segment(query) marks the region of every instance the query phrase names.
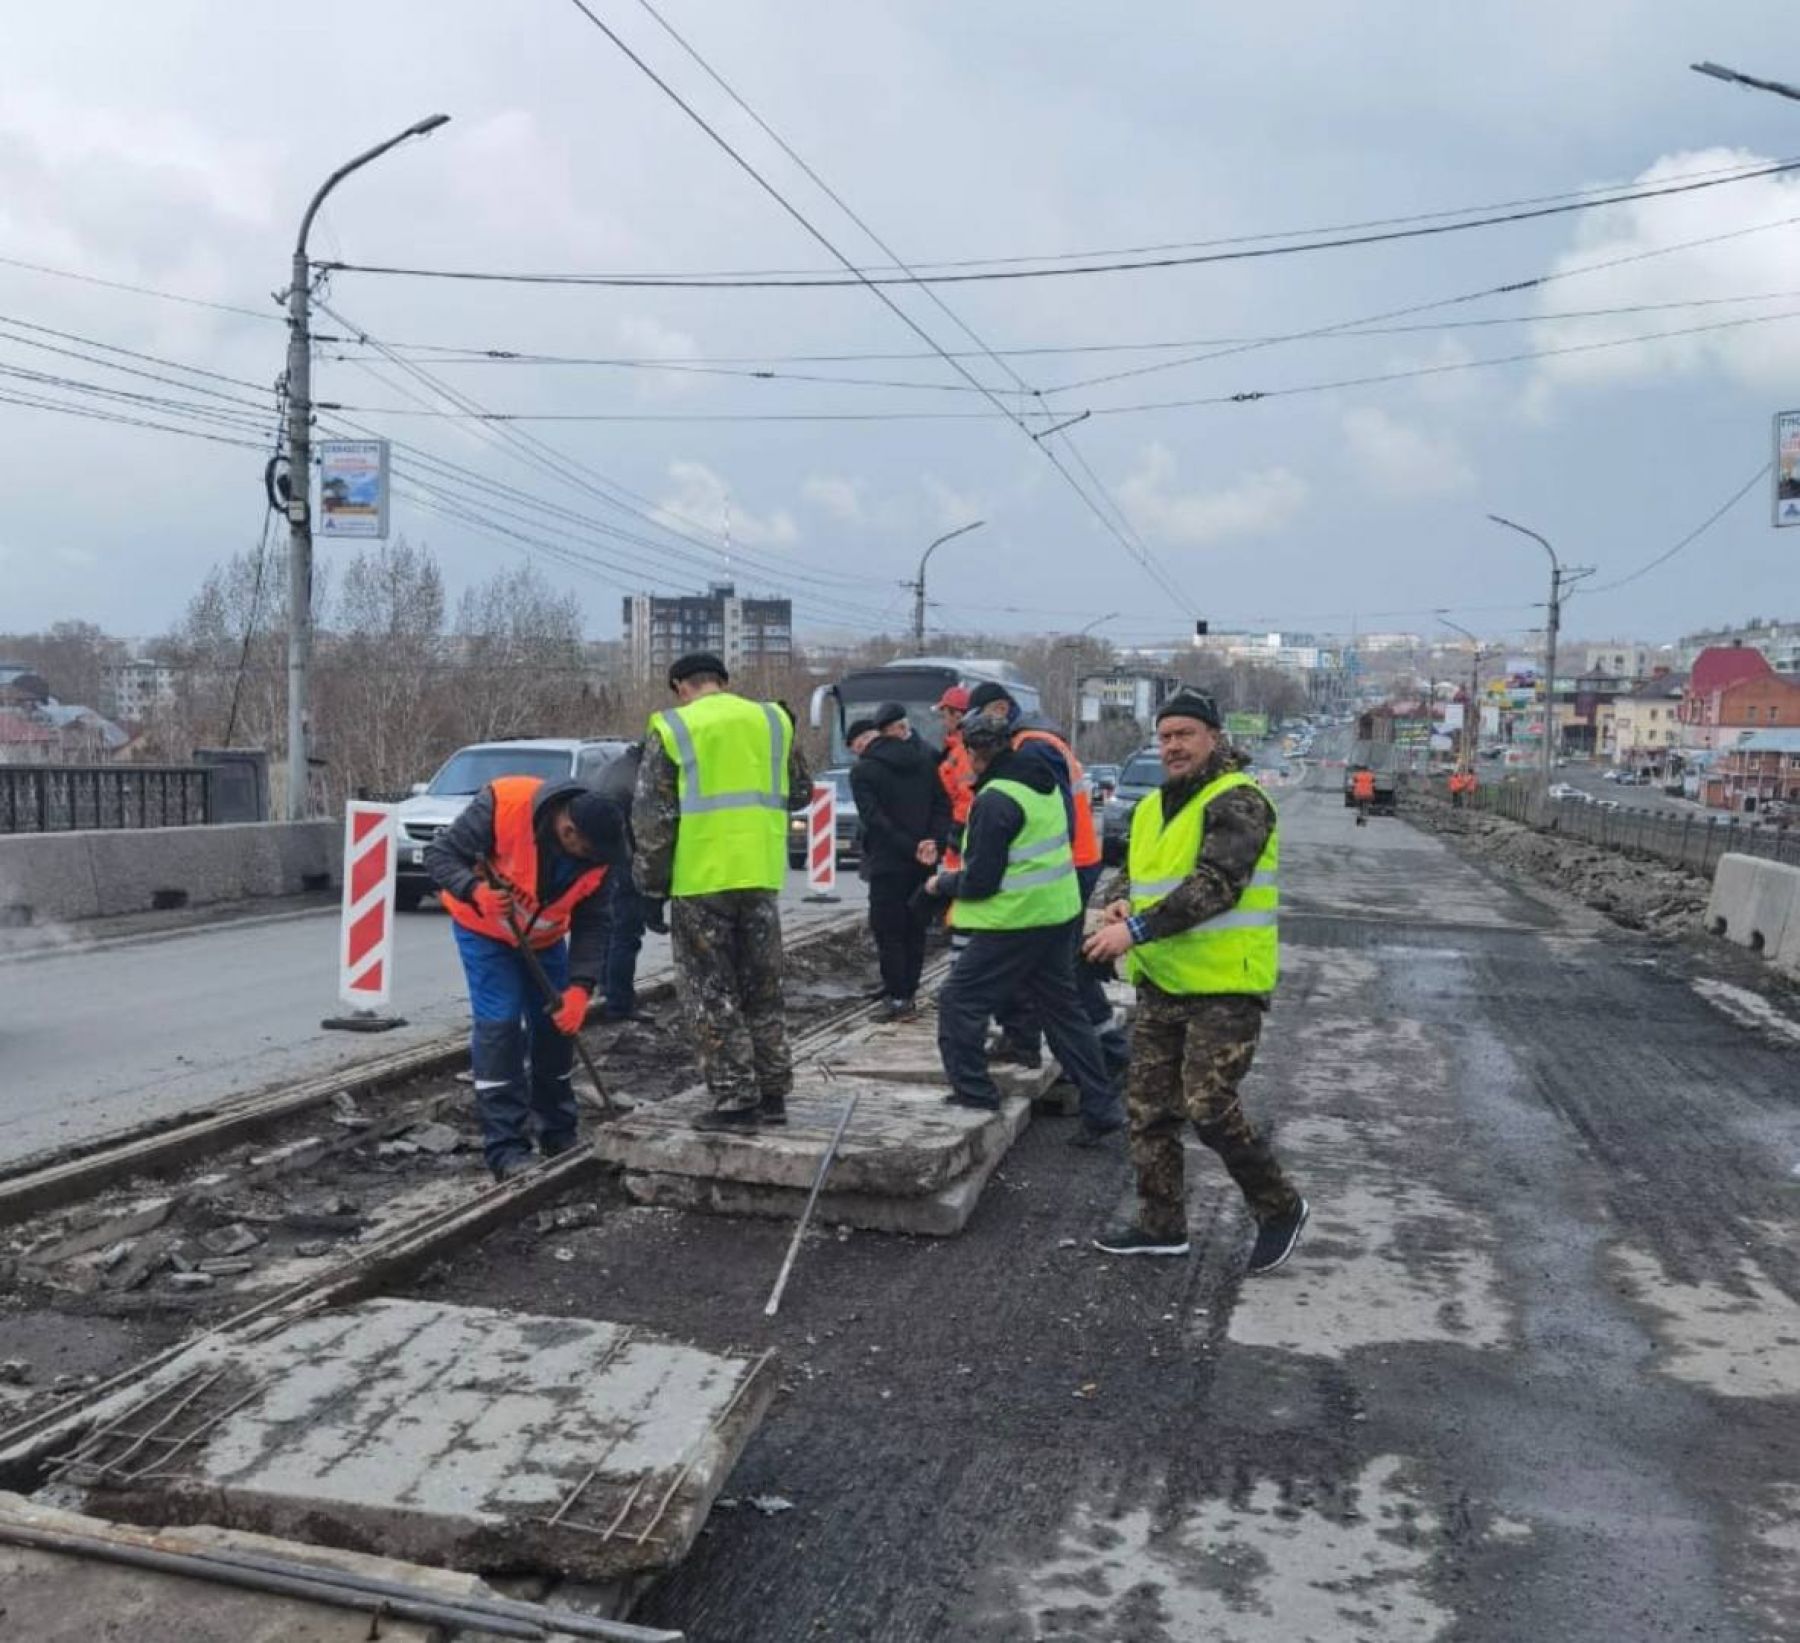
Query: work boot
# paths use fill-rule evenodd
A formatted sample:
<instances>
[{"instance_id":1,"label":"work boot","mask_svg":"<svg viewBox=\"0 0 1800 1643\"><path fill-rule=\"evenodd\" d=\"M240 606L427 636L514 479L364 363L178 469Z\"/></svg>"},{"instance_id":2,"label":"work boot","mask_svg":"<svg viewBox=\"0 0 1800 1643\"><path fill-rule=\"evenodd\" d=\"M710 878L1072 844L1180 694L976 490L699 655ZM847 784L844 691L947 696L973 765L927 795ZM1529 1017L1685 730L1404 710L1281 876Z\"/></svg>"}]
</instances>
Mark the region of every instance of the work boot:
<instances>
[{"instance_id":1,"label":"work boot","mask_svg":"<svg viewBox=\"0 0 1800 1643\"><path fill-rule=\"evenodd\" d=\"M692 1124L693 1129L709 1132L753 1132L759 1127L761 1116L759 1106L731 1106L715 1108L694 1118Z\"/></svg>"},{"instance_id":2,"label":"work boot","mask_svg":"<svg viewBox=\"0 0 1800 1643\"><path fill-rule=\"evenodd\" d=\"M885 1009L880 1013L884 1022L893 1023L916 1020L918 1016L918 1007L915 999L888 999Z\"/></svg>"},{"instance_id":3,"label":"work boot","mask_svg":"<svg viewBox=\"0 0 1800 1643\"><path fill-rule=\"evenodd\" d=\"M784 1126L787 1122L787 1112L784 1093L763 1094L758 1111L758 1115L762 1124L767 1125Z\"/></svg>"},{"instance_id":4,"label":"work boot","mask_svg":"<svg viewBox=\"0 0 1800 1643\"><path fill-rule=\"evenodd\" d=\"M1042 1070L1042 1053L1038 1050L1029 1050L1007 1040L1003 1039L987 1053L990 1065L1014 1065L1033 1071Z\"/></svg>"},{"instance_id":5,"label":"work boot","mask_svg":"<svg viewBox=\"0 0 1800 1643\"><path fill-rule=\"evenodd\" d=\"M1168 1237L1151 1235L1132 1223L1112 1229L1092 1240L1094 1248L1108 1254L1126 1256L1181 1257L1189 1254L1190 1244L1185 1234Z\"/></svg>"},{"instance_id":6,"label":"work boot","mask_svg":"<svg viewBox=\"0 0 1800 1643\"><path fill-rule=\"evenodd\" d=\"M491 1167L491 1173L496 1183L502 1183L520 1175L532 1167L534 1161L527 1155L519 1155L504 1159Z\"/></svg>"},{"instance_id":7,"label":"work boot","mask_svg":"<svg viewBox=\"0 0 1800 1643\"><path fill-rule=\"evenodd\" d=\"M1293 1252L1310 1212L1308 1202L1300 1197L1294 1207L1284 1214L1259 1223L1255 1244L1246 1269L1247 1275L1264 1275L1280 1267Z\"/></svg>"},{"instance_id":8,"label":"work boot","mask_svg":"<svg viewBox=\"0 0 1800 1643\"><path fill-rule=\"evenodd\" d=\"M1090 1125L1084 1120L1073 1134L1068 1138L1067 1145L1079 1149L1092 1149L1101 1146L1107 1139L1126 1128L1124 1119L1101 1126Z\"/></svg>"}]
</instances>

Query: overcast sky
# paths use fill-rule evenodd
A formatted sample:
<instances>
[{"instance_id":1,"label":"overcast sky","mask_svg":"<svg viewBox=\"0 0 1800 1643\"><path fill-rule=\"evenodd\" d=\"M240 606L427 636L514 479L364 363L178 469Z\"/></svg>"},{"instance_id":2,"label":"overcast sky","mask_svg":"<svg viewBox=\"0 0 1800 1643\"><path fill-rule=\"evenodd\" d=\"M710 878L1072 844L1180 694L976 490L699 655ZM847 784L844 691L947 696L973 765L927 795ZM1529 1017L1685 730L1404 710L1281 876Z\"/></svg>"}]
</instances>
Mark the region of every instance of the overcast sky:
<instances>
[{"instance_id":1,"label":"overcast sky","mask_svg":"<svg viewBox=\"0 0 1800 1643\"><path fill-rule=\"evenodd\" d=\"M1426 310L1379 333L1294 340L1047 397L1077 427L1037 444L934 357L798 364L793 355L924 353L922 341L865 289L696 291L463 284L338 272L323 295L342 319L383 342L769 368L776 380L618 366L416 363L487 410L620 418L517 424L577 469L530 466L494 428L401 412L449 405L376 354L325 344L314 387L351 419L456 465L454 520L403 497L395 525L439 554L454 590L529 551L581 598L596 636L617 634L621 592L691 588L723 573L727 516L740 589L792 591L802 630L900 628L920 548L972 517L987 525L932 561L933 622L962 629L1067 630L1117 611L1103 630L1124 643L1182 631L1195 613L1219 627L1429 629L1435 606L1493 634L1530 628L1545 579L1542 551L1483 518L1507 513L1614 583L1677 543L1768 461L1771 413L1800 402L1800 226L1799 173L1541 220L1365 248L1145 272L941 287L954 319L912 290L894 297L943 346L1018 349L1192 341L1200 354L1242 339L1305 332L1561 272L1533 290ZM1279 7L1026 5L1020 0L668 0L664 15L908 262L1025 258L1317 229L1720 171L1800 154L1800 105L1690 74L1697 58L1800 81L1790 0L1516 0L1497 8L1307 0ZM317 0L298 11L259 0L63 0L9 10L0 111L0 257L256 311L243 317L0 264L0 364L199 404L206 396L26 346L23 321L250 381L219 406L266 442L285 337L276 312L299 211L324 174L362 148L438 109L454 121L345 183L313 233L318 258L504 271L823 270L831 258L566 0ZM0 402L0 630L80 616L140 636L169 626L209 564L257 541L261 453ZM1691 548L1626 585L1575 600L1566 630L1657 637L1756 614L1800 616L1800 530L1772 530L1766 479ZM870 264L886 259L682 53L637 0L590 3L846 254ZM1027 354L1008 361L1032 391L1186 356L1172 350ZM1050 464L1054 453L1161 571L1146 572ZM612 505L633 492L688 534L677 542ZM1688 335L1465 369L1474 362L1674 331ZM1034 404L992 360L971 360L1013 408ZM0 393L93 399L0 374ZM768 416L904 413L905 420L770 421ZM1119 409L1264 391L1260 402ZM466 517L479 493L493 525L538 539L534 548ZM1746 229L1764 230L1665 255L1637 254ZM114 412L169 421L172 414L111 400Z\"/></svg>"}]
</instances>

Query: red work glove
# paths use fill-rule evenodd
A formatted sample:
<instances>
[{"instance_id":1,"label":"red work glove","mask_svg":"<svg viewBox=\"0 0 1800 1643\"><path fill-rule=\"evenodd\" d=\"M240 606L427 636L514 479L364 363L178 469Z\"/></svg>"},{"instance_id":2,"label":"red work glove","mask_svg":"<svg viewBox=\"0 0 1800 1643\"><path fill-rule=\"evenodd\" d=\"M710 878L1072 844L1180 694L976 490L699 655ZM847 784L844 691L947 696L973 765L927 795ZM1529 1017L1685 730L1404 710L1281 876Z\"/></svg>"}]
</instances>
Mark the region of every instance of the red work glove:
<instances>
[{"instance_id":1,"label":"red work glove","mask_svg":"<svg viewBox=\"0 0 1800 1643\"><path fill-rule=\"evenodd\" d=\"M476 909L483 917L506 925L514 907L514 901L510 892L481 882L475 889L472 900Z\"/></svg>"},{"instance_id":2,"label":"red work glove","mask_svg":"<svg viewBox=\"0 0 1800 1643\"><path fill-rule=\"evenodd\" d=\"M561 1005L552 1015L553 1024L565 1035L575 1035L584 1023L590 999L590 990L577 986L571 986L563 992Z\"/></svg>"}]
</instances>

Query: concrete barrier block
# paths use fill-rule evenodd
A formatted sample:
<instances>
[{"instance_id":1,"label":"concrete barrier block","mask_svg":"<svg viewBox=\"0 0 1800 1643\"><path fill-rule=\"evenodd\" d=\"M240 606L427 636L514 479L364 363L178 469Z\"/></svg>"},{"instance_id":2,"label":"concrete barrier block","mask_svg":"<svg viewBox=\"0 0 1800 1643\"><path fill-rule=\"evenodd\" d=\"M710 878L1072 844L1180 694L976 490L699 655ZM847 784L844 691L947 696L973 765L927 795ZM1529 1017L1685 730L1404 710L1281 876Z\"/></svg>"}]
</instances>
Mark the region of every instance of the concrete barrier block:
<instances>
[{"instance_id":1,"label":"concrete barrier block","mask_svg":"<svg viewBox=\"0 0 1800 1643\"><path fill-rule=\"evenodd\" d=\"M1727 853L1718 863L1707 911L1708 927L1715 933L1787 966L1800 965L1800 868L1736 853Z\"/></svg>"},{"instance_id":2,"label":"concrete barrier block","mask_svg":"<svg viewBox=\"0 0 1800 1643\"><path fill-rule=\"evenodd\" d=\"M88 833L24 834L0 836L0 921L24 926L40 926L95 917L101 913L101 902L87 845Z\"/></svg>"},{"instance_id":3,"label":"concrete barrier block","mask_svg":"<svg viewBox=\"0 0 1800 1643\"><path fill-rule=\"evenodd\" d=\"M287 896L341 884L342 824L334 819L296 823L256 823L170 828L0 836L0 917L11 907L13 922L39 925L176 907Z\"/></svg>"}]
</instances>

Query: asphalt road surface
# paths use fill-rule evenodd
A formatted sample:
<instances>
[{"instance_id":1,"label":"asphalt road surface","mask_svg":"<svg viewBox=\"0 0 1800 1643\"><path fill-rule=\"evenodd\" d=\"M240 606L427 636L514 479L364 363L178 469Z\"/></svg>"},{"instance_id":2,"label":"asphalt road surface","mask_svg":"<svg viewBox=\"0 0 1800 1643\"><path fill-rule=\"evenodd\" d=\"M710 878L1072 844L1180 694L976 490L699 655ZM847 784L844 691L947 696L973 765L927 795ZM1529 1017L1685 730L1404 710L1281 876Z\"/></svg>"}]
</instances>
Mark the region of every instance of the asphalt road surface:
<instances>
[{"instance_id":1,"label":"asphalt road surface","mask_svg":"<svg viewBox=\"0 0 1800 1643\"><path fill-rule=\"evenodd\" d=\"M392 1011L408 1021L404 1028L377 1035L323 1031L320 1020L342 1012L336 996L337 910L234 920L163 934L9 956L0 966L0 1164L353 1064L357 1060L438 1037L468 1021L465 991L447 917L429 901L419 912L397 916ZM796 876L785 894L790 930L843 909L804 905L804 881ZM668 938L647 934L639 969L640 981L668 973ZM860 903L865 888L853 873L838 878L842 906Z\"/></svg>"},{"instance_id":2,"label":"asphalt road surface","mask_svg":"<svg viewBox=\"0 0 1800 1643\"><path fill-rule=\"evenodd\" d=\"M950 1241L824 1234L807 1247L776 1323L760 1316L789 1231L783 1226L631 1208L567 1235L503 1231L428 1287L449 1299L611 1318L719 1347L777 1346L784 1388L693 1554L636 1616L734 1643L1079 1639L1084 1643L1639 1643L1800 1639L1800 1201L1800 1024L1705 972L1704 962L1507 888L1397 819L1356 828L1328 771L1324 790L1284 792L1284 980L1246 1096L1314 1205L1311 1230L1287 1269L1245 1282L1246 1217L1211 1155L1190 1149L1191 1260L1127 1262L1093 1253L1086 1239L1131 1202L1123 1154L1068 1150L1065 1122L1037 1121L1007 1160L964 1234Z\"/></svg>"}]
</instances>

